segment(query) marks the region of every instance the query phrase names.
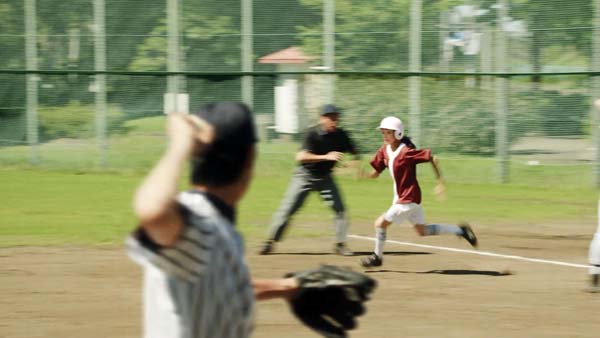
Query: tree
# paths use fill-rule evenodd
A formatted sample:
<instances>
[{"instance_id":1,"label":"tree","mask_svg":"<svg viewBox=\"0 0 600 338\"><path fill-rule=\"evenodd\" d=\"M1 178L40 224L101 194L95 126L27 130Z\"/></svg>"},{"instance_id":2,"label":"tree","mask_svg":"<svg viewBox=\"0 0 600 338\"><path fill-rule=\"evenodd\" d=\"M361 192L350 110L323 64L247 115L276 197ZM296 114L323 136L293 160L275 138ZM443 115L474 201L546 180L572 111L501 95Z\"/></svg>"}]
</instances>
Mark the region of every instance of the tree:
<instances>
[{"instance_id":1,"label":"tree","mask_svg":"<svg viewBox=\"0 0 600 338\"><path fill-rule=\"evenodd\" d=\"M509 16L526 21L530 32L529 51L530 62L534 73L542 72L543 61L543 50L553 46L574 46L581 56L586 57L591 44L591 28L592 24L593 2L588 0L570 0L567 7L565 1L559 0L513 0L511 4ZM532 75L534 86L539 89L540 75Z\"/></svg>"},{"instance_id":2,"label":"tree","mask_svg":"<svg viewBox=\"0 0 600 338\"><path fill-rule=\"evenodd\" d=\"M22 35L24 30L23 25L23 8L22 3L15 2L11 3L0 3L0 31L3 35L0 35L0 68L5 69L22 69L25 67L24 58L24 41ZM14 107L21 107L24 100L24 76L20 75L0 74L0 118L6 118L13 117L21 112L19 110Z\"/></svg>"},{"instance_id":3,"label":"tree","mask_svg":"<svg viewBox=\"0 0 600 338\"><path fill-rule=\"evenodd\" d=\"M335 42L336 70L408 70L408 44L409 10L410 0L381 0L365 1L339 0L335 3ZM304 49L308 54L322 56L322 21L315 24L298 26L298 30L301 35ZM301 0L301 4L319 11L322 6L322 0Z\"/></svg>"}]
</instances>

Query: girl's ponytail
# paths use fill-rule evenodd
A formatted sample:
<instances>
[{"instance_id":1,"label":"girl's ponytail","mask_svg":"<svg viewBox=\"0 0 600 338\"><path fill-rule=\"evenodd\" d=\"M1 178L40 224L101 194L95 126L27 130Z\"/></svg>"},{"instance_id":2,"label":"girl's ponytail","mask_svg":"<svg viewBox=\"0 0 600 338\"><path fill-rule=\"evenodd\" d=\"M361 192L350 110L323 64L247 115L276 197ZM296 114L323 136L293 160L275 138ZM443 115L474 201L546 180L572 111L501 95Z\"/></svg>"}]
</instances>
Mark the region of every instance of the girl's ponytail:
<instances>
[{"instance_id":1,"label":"girl's ponytail","mask_svg":"<svg viewBox=\"0 0 600 338\"><path fill-rule=\"evenodd\" d=\"M413 143L409 137L405 136L403 136L400 141L400 142L405 144L408 147L412 149L416 149L417 148L415 144Z\"/></svg>"}]
</instances>

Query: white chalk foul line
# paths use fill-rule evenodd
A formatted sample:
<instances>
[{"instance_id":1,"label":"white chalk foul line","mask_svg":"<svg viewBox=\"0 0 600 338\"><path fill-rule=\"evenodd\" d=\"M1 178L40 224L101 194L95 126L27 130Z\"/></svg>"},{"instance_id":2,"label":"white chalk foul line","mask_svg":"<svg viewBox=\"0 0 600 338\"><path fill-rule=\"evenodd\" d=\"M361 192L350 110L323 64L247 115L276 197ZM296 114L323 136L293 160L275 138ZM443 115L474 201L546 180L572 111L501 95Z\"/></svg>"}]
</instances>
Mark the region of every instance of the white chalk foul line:
<instances>
[{"instance_id":1,"label":"white chalk foul line","mask_svg":"<svg viewBox=\"0 0 600 338\"><path fill-rule=\"evenodd\" d=\"M579 268L589 268L588 265L579 264L557 261L524 257L523 256L499 254L491 252L472 250L459 249L455 248L429 245L406 242L397 241L391 240L386 240L387 243L390 243L408 246L455 252L479 255L484 256L496 257L510 259L539 263L556 265L572 267ZM375 238L363 236L355 235L348 235L352 238L366 240L375 241Z\"/></svg>"}]
</instances>

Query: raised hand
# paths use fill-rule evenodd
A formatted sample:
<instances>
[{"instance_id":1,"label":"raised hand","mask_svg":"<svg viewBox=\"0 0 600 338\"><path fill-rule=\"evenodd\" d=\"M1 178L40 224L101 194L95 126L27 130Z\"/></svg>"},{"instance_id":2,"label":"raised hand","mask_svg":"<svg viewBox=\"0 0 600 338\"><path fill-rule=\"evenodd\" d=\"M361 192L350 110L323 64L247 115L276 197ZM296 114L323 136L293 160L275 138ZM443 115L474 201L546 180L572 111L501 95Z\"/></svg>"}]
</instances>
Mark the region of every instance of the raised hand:
<instances>
[{"instance_id":1,"label":"raised hand","mask_svg":"<svg viewBox=\"0 0 600 338\"><path fill-rule=\"evenodd\" d=\"M332 151L324 155L325 160L334 161L338 162L343 160L344 155L342 152Z\"/></svg>"},{"instance_id":2,"label":"raised hand","mask_svg":"<svg viewBox=\"0 0 600 338\"><path fill-rule=\"evenodd\" d=\"M207 145L213 142L215 136L213 126L204 120L194 115L190 115L177 113L172 113L168 115L167 128L167 134L171 142L171 145L182 149L191 153L197 154L203 151Z\"/></svg>"}]
</instances>

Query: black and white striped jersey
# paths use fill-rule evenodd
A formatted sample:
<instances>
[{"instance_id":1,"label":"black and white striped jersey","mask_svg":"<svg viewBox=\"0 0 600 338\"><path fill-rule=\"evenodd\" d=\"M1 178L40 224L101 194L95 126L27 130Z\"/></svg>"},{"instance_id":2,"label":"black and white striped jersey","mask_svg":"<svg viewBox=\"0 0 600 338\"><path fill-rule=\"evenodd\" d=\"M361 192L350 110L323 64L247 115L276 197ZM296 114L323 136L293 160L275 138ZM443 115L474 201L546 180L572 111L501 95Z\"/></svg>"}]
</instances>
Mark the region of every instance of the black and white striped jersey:
<instances>
[{"instance_id":1,"label":"black and white striped jersey","mask_svg":"<svg viewBox=\"0 0 600 338\"><path fill-rule=\"evenodd\" d=\"M139 230L127 239L127 249L130 257L144 267L144 338L240 338L249 337L253 329L254 317L254 293L245 259L242 238L235 228L233 210L216 197L196 191L181 192L178 198L186 226L180 238L173 246L162 247L154 243L143 231Z\"/></svg>"}]
</instances>

